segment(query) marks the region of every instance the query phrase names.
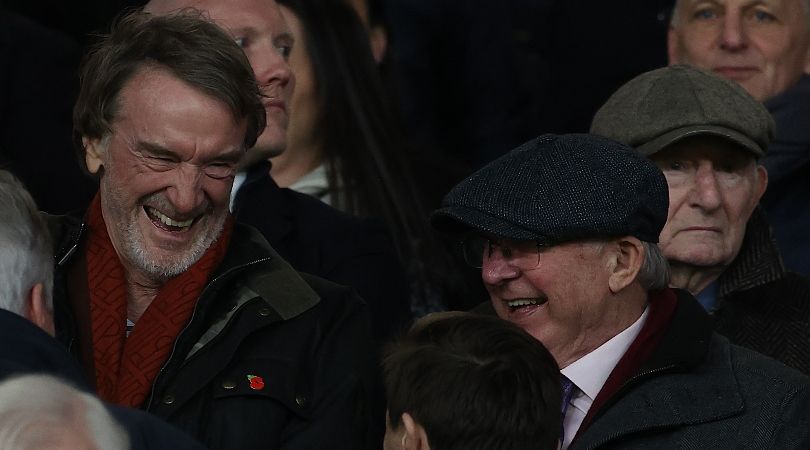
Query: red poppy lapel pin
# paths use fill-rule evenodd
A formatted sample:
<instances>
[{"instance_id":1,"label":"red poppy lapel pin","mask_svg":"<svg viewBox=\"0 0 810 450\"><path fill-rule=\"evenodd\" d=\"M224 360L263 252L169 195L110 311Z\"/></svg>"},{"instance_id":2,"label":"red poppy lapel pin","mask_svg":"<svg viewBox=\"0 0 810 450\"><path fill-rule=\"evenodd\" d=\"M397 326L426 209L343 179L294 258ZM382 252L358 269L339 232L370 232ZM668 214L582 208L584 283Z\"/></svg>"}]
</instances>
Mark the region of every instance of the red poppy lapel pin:
<instances>
[{"instance_id":1,"label":"red poppy lapel pin","mask_svg":"<svg viewBox=\"0 0 810 450\"><path fill-rule=\"evenodd\" d=\"M256 375L248 374L247 379L249 382L249 387L253 390L260 390L264 389L265 385L264 381L261 377Z\"/></svg>"}]
</instances>

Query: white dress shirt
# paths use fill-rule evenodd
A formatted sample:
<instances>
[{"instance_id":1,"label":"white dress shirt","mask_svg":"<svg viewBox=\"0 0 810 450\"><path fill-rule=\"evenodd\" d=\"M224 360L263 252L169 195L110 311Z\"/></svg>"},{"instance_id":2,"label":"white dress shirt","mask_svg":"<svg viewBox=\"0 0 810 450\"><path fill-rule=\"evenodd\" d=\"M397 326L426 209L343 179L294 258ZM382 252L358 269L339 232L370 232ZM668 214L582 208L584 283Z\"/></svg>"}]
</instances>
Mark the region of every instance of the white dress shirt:
<instances>
[{"instance_id":1,"label":"white dress shirt","mask_svg":"<svg viewBox=\"0 0 810 450\"><path fill-rule=\"evenodd\" d=\"M639 334L648 315L648 306L639 318L630 326L594 350L563 369L560 372L575 384L563 423L564 437L561 449L566 450L576 434L593 402L605 383L610 374Z\"/></svg>"},{"instance_id":2,"label":"white dress shirt","mask_svg":"<svg viewBox=\"0 0 810 450\"><path fill-rule=\"evenodd\" d=\"M242 171L237 173L234 177L230 198L229 209L232 213L234 208L234 203L237 193L239 189L246 179L246 172Z\"/></svg>"}]
</instances>

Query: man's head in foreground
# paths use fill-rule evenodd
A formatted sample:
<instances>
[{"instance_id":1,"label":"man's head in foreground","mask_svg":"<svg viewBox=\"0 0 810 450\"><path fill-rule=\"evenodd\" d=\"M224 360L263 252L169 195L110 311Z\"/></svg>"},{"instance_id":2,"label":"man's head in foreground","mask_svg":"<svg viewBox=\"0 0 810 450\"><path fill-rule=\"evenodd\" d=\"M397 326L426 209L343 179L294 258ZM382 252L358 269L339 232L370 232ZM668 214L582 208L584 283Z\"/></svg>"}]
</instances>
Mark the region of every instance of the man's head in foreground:
<instances>
[{"instance_id":1,"label":"man's head in foreground","mask_svg":"<svg viewBox=\"0 0 810 450\"><path fill-rule=\"evenodd\" d=\"M383 363L388 402L388 424L384 450L438 450L460 448L469 450L526 449L557 449L561 399L558 367L549 352L536 340L518 327L495 317L454 312L433 314L418 321L403 338L389 346Z\"/></svg>"},{"instance_id":2,"label":"man's head in foreground","mask_svg":"<svg viewBox=\"0 0 810 450\"><path fill-rule=\"evenodd\" d=\"M765 153L773 133L773 120L765 107L738 85L705 71L687 66L671 66L642 74L621 87L595 115L590 132L618 140L633 147L656 163L665 174L669 188L670 202L667 223L660 236L660 247L672 266L673 285L698 293L732 263L740 251L748 222L767 186L767 171L756 162ZM713 276L694 277L700 273Z\"/></svg>"},{"instance_id":3,"label":"man's head in foreground","mask_svg":"<svg viewBox=\"0 0 810 450\"><path fill-rule=\"evenodd\" d=\"M668 36L669 64L690 64L716 73L724 78L738 82L757 100L764 101L781 93L796 83L803 74L810 73L810 0L678 0L674 8Z\"/></svg>"},{"instance_id":4,"label":"man's head in foreground","mask_svg":"<svg viewBox=\"0 0 810 450\"><path fill-rule=\"evenodd\" d=\"M130 448L129 436L123 428L117 423L99 400L91 395L80 391L49 375L27 375L8 379L0 383L0 448L7 450L26 450L39 449L62 450L124 450Z\"/></svg>"},{"instance_id":5,"label":"man's head in foreground","mask_svg":"<svg viewBox=\"0 0 810 450\"><path fill-rule=\"evenodd\" d=\"M246 149L252 146L265 125L265 111L249 64L243 52L219 27L189 12L172 16L156 17L136 13L125 17L115 25L111 35L98 44L86 58L81 75L81 89L74 111L75 136L80 138L87 170L100 176L101 208L112 243L125 269L141 283L155 284L183 272L194 263L219 236L228 213L228 202L236 166Z\"/></svg>"},{"instance_id":6,"label":"man's head in foreground","mask_svg":"<svg viewBox=\"0 0 810 450\"><path fill-rule=\"evenodd\" d=\"M54 334L51 297L53 280L53 260L50 235L33 199L20 182L11 173L0 169L0 308L12 312L28 319L52 335Z\"/></svg>"},{"instance_id":7,"label":"man's head in foreground","mask_svg":"<svg viewBox=\"0 0 810 450\"><path fill-rule=\"evenodd\" d=\"M279 154L286 148L286 135L289 117L289 109L295 84L295 77L288 64L288 59L294 43L293 35L283 18L279 7L274 0L150 0L145 7L146 12L157 15L165 15L190 7L203 11L208 18L227 31L235 42L242 48L249 60L262 93L262 102L266 110L266 127L253 148L249 148L242 165L246 166Z\"/></svg>"},{"instance_id":8,"label":"man's head in foreground","mask_svg":"<svg viewBox=\"0 0 810 450\"><path fill-rule=\"evenodd\" d=\"M467 263L482 269L482 277L495 310L500 317L517 324L544 343L562 369L596 348L637 320L645 308L648 290L665 287L668 281L667 265L655 244L665 222L668 202L666 180L654 165L628 147L605 138L582 135L543 135L524 144L486 166L459 184L445 197L442 208L433 214L432 223L438 229L465 235L464 250Z\"/></svg>"}]
</instances>

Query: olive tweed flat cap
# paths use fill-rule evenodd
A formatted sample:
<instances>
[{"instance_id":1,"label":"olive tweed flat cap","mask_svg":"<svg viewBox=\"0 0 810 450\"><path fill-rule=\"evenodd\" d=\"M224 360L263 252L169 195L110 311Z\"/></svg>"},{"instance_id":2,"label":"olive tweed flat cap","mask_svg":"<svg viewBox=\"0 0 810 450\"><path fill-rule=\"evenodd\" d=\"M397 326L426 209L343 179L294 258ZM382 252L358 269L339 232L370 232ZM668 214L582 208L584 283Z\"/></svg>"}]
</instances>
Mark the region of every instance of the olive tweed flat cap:
<instances>
[{"instance_id":1,"label":"olive tweed flat cap","mask_svg":"<svg viewBox=\"0 0 810 450\"><path fill-rule=\"evenodd\" d=\"M705 134L718 136L731 140L757 158L764 156L774 132L774 122L768 110L736 83L722 78L712 73L686 65L674 65L641 74L618 89L596 113L589 132L619 141L637 149L640 153L649 156L684 138Z\"/></svg>"},{"instance_id":2,"label":"olive tweed flat cap","mask_svg":"<svg viewBox=\"0 0 810 450\"><path fill-rule=\"evenodd\" d=\"M438 230L448 232L472 231L493 236L518 240L539 240L556 243L598 237L631 235L648 242L657 242L667 217L668 205L668 191L666 181L660 170L646 158L624 145L606 138L585 134L555 135L547 134L531 140L492 162L455 186L444 198L442 207L431 215L431 223Z\"/></svg>"}]
</instances>

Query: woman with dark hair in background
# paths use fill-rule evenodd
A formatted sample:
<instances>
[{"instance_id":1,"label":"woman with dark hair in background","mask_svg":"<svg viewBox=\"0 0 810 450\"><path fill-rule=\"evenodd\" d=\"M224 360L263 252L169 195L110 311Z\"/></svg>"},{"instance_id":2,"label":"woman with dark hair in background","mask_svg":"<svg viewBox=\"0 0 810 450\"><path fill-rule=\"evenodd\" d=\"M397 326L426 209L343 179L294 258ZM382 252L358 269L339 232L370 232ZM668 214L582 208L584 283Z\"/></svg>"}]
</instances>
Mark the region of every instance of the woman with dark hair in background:
<instances>
[{"instance_id":1,"label":"woman with dark hair in background","mask_svg":"<svg viewBox=\"0 0 810 450\"><path fill-rule=\"evenodd\" d=\"M407 147L375 65L367 29L347 0L278 0L286 20L295 35L296 42L290 57L290 64L296 76L296 87L292 102L287 148L283 154L272 159L272 175L278 184L313 196L351 214L383 219L394 238L397 249L409 272L412 283L412 305L415 316L446 307L447 278L454 276L455 270L449 270L448 255L432 236L427 224L427 213L422 205L422 191L415 186L406 157Z\"/></svg>"}]
</instances>

